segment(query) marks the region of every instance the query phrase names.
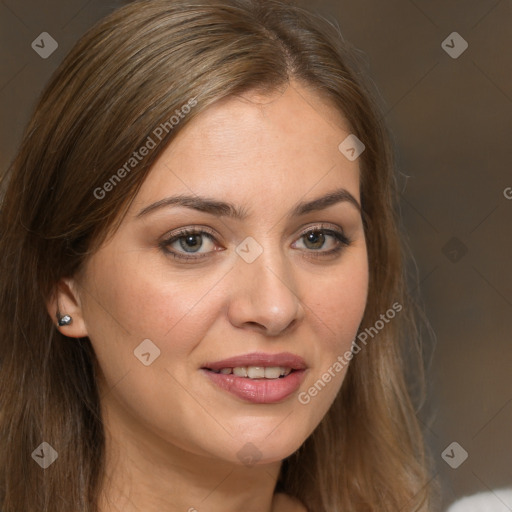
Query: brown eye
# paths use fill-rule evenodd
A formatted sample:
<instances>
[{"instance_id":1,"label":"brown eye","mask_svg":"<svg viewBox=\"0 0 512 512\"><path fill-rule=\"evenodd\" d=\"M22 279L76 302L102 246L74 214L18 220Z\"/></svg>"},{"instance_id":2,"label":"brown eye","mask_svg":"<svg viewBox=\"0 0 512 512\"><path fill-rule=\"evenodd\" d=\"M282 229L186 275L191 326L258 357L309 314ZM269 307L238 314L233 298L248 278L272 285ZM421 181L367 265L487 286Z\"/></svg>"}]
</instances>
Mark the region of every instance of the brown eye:
<instances>
[{"instance_id":1,"label":"brown eye","mask_svg":"<svg viewBox=\"0 0 512 512\"><path fill-rule=\"evenodd\" d=\"M303 236L305 243L306 248L317 250L322 248L325 242L325 235L320 231L312 231Z\"/></svg>"},{"instance_id":2,"label":"brown eye","mask_svg":"<svg viewBox=\"0 0 512 512\"><path fill-rule=\"evenodd\" d=\"M292 246L293 248L300 249L312 256L319 257L326 256L333 256L342 251L343 248L351 244L351 240L348 239L341 230L333 229L328 229L321 226L315 226L303 232L298 239Z\"/></svg>"},{"instance_id":3,"label":"brown eye","mask_svg":"<svg viewBox=\"0 0 512 512\"><path fill-rule=\"evenodd\" d=\"M195 252L200 249L203 244L202 234L191 234L189 235L183 236L179 238L179 244L182 249L187 252Z\"/></svg>"},{"instance_id":4,"label":"brown eye","mask_svg":"<svg viewBox=\"0 0 512 512\"><path fill-rule=\"evenodd\" d=\"M199 259L208 256L217 249L214 236L206 231L200 230L194 230L188 229L172 234L160 243L162 250L167 254L169 254L176 258L189 259Z\"/></svg>"}]
</instances>

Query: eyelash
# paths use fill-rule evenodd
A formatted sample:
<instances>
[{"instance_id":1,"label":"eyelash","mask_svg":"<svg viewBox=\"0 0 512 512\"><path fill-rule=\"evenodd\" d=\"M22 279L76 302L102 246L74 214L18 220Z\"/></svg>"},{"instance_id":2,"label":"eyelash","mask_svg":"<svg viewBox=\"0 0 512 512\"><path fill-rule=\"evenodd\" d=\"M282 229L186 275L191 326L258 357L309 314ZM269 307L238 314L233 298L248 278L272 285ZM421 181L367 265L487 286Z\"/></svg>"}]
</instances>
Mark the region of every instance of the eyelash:
<instances>
[{"instance_id":1,"label":"eyelash","mask_svg":"<svg viewBox=\"0 0 512 512\"><path fill-rule=\"evenodd\" d=\"M204 227L192 227L183 229L170 235L159 243L160 248L168 255L174 258L185 261L190 260L198 261L206 257L210 257L214 251L203 253L193 253L187 255L170 250L167 248L177 241L191 235L206 235L211 241L215 242L215 236L214 232ZM335 239L337 243L336 247L328 251L316 251L314 250L306 251L310 253L307 257L318 258L328 258L338 254L346 247L348 247L353 242L341 231L328 228L320 224L321 225L310 226L306 229L302 231L297 240L298 241L310 233L320 232L327 236L331 236Z\"/></svg>"}]
</instances>

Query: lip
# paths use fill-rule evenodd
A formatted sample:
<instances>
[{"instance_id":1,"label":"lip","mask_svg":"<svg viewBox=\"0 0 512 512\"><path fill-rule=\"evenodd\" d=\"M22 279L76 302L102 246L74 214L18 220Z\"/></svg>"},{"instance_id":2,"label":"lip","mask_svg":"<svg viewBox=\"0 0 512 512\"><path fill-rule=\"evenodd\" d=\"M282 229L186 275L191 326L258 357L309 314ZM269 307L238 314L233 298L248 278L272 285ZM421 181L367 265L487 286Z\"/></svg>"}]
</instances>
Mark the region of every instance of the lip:
<instances>
[{"instance_id":1,"label":"lip","mask_svg":"<svg viewBox=\"0 0 512 512\"><path fill-rule=\"evenodd\" d=\"M303 381L306 370L295 370L285 377L274 379L253 379L236 376L232 374L218 374L203 368L201 371L215 384L222 389L246 401L259 404L267 404L279 402L284 400L297 391Z\"/></svg>"},{"instance_id":2,"label":"lip","mask_svg":"<svg viewBox=\"0 0 512 512\"><path fill-rule=\"evenodd\" d=\"M252 353L206 364L200 369L213 384L245 401L258 404L268 404L283 401L298 390L304 379L307 369L305 362L301 357L290 353L269 354L263 353ZM292 368L292 372L286 376L275 379L253 379L235 376L234 374L226 374L216 373L210 370L219 370L223 368L232 368L239 366L280 366Z\"/></svg>"},{"instance_id":3,"label":"lip","mask_svg":"<svg viewBox=\"0 0 512 512\"><path fill-rule=\"evenodd\" d=\"M303 358L297 355L287 352L274 354L255 352L247 354L233 357L219 361L206 363L201 367L204 369L219 370L223 368L229 368L245 366L276 366L289 367L293 370L305 370L307 367Z\"/></svg>"}]
</instances>

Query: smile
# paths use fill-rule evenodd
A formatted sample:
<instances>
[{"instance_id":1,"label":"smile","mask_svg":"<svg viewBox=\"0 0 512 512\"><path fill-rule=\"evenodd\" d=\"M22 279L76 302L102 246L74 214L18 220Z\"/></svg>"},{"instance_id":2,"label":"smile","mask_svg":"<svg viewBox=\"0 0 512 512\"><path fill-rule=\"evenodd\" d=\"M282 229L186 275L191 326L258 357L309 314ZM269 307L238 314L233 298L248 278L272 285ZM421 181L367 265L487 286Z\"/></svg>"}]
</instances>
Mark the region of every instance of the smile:
<instances>
[{"instance_id":1,"label":"smile","mask_svg":"<svg viewBox=\"0 0 512 512\"><path fill-rule=\"evenodd\" d=\"M232 374L238 377L254 379L275 379L284 377L290 374L293 370L289 367L273 366L266 367L262 366L240 366L236 367L228 367L217 370L208 369L208 370L225 375L229 375Z\"/></svg>"}]
</instances>

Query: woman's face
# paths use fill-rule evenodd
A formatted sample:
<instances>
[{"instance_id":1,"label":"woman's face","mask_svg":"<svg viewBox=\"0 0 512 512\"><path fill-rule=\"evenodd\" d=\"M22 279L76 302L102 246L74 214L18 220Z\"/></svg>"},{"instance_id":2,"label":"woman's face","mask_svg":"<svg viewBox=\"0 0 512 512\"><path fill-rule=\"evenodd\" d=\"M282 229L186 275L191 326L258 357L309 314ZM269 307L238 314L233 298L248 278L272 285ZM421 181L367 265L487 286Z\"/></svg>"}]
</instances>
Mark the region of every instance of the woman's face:
<instances>
[{"instance_id":1,"label":"woman's face","mask_svg":"<svg viewBox=\"0 0 512 512\"><path fill-rule=\"evenodd\" d=\"M360 210L358 159L350 162L337 147L351 133L347 124L333 108L303 87L293 82L285 91L269 95L250 93L218 102L189 123L157 160L116 233L91 257L74 286L81 310L73 324L63 333L90 337L102 372L99 388L107 426L117 424L126 436L165 451L169 449L241 464L277 462L299 448L325 415L340 388L347 368L344 355L350 348L365 310L368 281L367 251Z\"/></svg>"}]
</instances>

